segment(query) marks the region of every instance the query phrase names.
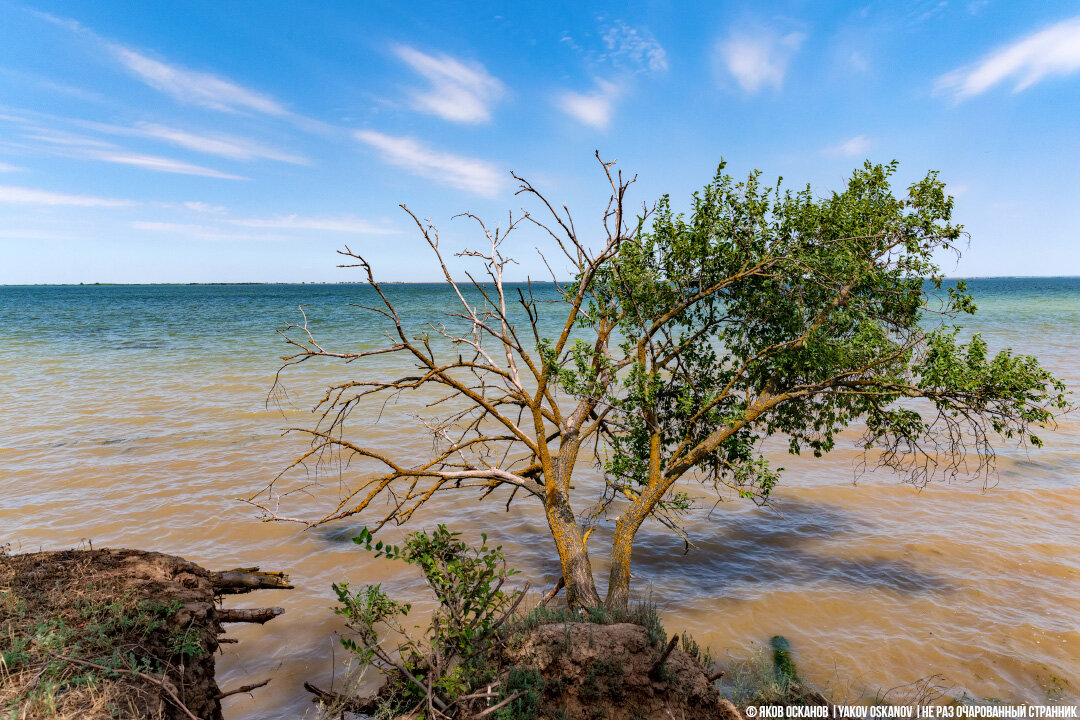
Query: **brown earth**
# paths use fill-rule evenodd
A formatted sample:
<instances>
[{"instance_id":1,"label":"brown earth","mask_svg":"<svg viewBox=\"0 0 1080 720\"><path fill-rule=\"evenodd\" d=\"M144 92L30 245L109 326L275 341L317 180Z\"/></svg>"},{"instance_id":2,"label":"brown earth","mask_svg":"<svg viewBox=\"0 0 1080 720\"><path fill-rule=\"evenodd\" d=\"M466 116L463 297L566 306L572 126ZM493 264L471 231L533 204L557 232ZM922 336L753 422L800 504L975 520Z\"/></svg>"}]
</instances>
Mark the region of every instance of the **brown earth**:
<instances>
[{"instance_id":1,"label":"brown earth","mask_svg":"<svg viewBox=\"0 0 1080 720\"><path fill-rule=\"evenodd\" d=\"M246 589L222 589L222 576L245 575L244 570L216 574L181 558L147 551L112 549L45 552L15 555L0 554L0 714L21 718L159 718L163 720L221 720L220 692L215 680L214 656L228 611L215 606L215 597L223 592L242 592ZM287 587L284 578L277 578L277 587ZM267 611L271 617L280 610Z\"/></svg>"},{"instance_id":2,"label":"brown earth","mask_svg":"<svg viewBox=\"0 0 1080 720\"><path fill-rule=\"evenodd\" d=\"M647 719L682 720L742 720L742 716L728 700L722 698L714 684L707 679L706 668L676 646L658 669L653 670L664 650L663 644L650 642L648 629L640 625L629 623L603 625L584 622L540 624L524 640L507 650L506 662L519 668L535 670L543 680L537 717L542 719L583 720L643 720Z\"/></svg>"}]
</instances>

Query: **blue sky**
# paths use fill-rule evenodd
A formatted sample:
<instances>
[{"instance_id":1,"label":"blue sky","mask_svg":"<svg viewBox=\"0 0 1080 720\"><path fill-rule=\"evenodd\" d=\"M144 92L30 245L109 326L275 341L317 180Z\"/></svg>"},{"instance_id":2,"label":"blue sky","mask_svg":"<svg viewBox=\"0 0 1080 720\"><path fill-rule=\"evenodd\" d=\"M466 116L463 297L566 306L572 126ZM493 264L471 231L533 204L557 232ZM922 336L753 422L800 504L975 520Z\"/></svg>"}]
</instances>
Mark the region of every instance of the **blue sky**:
<instances>
[{"instance_id":1,"label":"blue sky","mask_svg":"<svg viewBox=\"0 0 1080 720\"><path fill-rule=\"evenodd\" d=\"M957 200L956 216L973 236L963 260L946 265L953 275L1080 275L1080 3L965 0L894 2L523 3L239 2L0 2L0 283L306 281L358 280L355 271L339 270L335 250L347 245L367 256L383 280L435 280L439 273L398 202L440 225L445 248L456 249L478 240L475 227L452 215L467 210L501 223L522 204L509 173L515 170L571 209L583 237L599 237L605 189L593 150L639 176L634 199L649 202L669 192L678 208L711 177L722 157L737 177L756 168L788 185L834 190L862 160L900 160L902 182L938 169ZM524 233L510 244L520 275L544 275L533 249L540 238Z\"/></svg>"}]
</instances>

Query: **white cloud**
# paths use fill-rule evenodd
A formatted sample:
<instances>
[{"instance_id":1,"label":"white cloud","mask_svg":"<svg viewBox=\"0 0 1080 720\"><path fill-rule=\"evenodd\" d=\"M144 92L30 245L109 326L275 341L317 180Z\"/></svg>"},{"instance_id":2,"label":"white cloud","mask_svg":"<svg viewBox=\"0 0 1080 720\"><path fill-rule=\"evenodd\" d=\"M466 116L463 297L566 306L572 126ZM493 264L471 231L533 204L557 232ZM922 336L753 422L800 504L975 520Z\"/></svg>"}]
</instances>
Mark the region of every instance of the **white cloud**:
<instances>
[{"instance_id":1,"label":"white cloud","mask_svg":"<svg viewBox=\"0 0 1080 720\"><path fill-rule=\"evenodd\" d=\"M182 203L184 207L195 212L217 214L221 214L226 212L226 207L199 201L188 201Z\"/></svg>"},{"instance_id":2,"label":"white cloud","mask_svg":"<svg viewBox=\"0 0 1080 720\"><path fill-rule=\"evenodd\" d=\"M5 163L0 162L0 172L14 172L22 170L22 168L12 165Z\"/></svg>"},{"instance_id":3,"label":"white cloud","mask_svg":"<svg viewBox=\"0 0 1080 720\"><path fill-rule=\"evenodd\" d=\"M668 69L666 51L648 30L633 28L622 22L618 22L604 29L602 39L610 57L614 60L625 62L638 69L645 69L655 72L662 72Z\"/></svg>"},{"instance_id":4,"label":"white cloud","mask_svg":"<svg viewBox=\"0 0 1080 720\"><path fill-rule=\"evenodd\" d=\"M55 129L45 129L28 124L28 132L22 136L27 139L47 143L47 152L64 157L80 158L133 166L153 171L226 179L238 180L247 178L223 172L210 168L164 157L130 152L115 143ZM83 123L87 127L110 132L130 133L129 129L93 123ZM14 117L12 121L27 124L24 120Z\"/></svg>"},{"instance_id":5,"label":"white cloud","mask_svg":"<svg viewBox=\"0 0 1080 720\"><path fill-rule=\"evenodd\" d=\"M871 141L863 135L858 135L840 143L826 147L823 152L827 154L848 157L865 157L872 145Z\"/></svg>"},{"instance_id":6,"label":"white cloud","mask_svg":"<svg viewBox=\"0 0 1080 720\"><path fill-rule=\"evenodd\" d=\"M487 197L493 197L499 193L505 184L502 175L491 163L477 159L447 153L427 147L410 137L391 136L367 130L354 133L357 139L377 150L384 161L406 169L415 174L453 187Z\"/></svg>"},{"instance_id":7,"label":"white cloud","mask_svg":"<svg viewBox=\"0 0 1080 720\"><path fill-rule=\"evenodd\" d=\"M265 146L245 139L223 134L201 135L182 130L149 123L137 123L133 132L142 136L156 139L199 152L237 160L267 159L302 165L310 164L306 158Z\"/></svg>"},{"instance_id":8,"label":"white cloud","mask_svg":"<svg viewBox=\"0 0 1080 720\"><path fill-rule=\"evenodd\" d=\"M957 69L942 76L937 83L937 92L950 94L958 102L980 94L1009 79L1014 80L1013 93L1019 92L1050 76L1066 76L1080 69L1080 16L1058 23L993 52L975 64Z\"/></svg>"},{"instance_id":9,"label":"white cloud","mask_svg":"<svg viewBox=\"0 0 1080 720\"><path fill-rule=\"evenodd\" d=\"M445 54L435 56L426 54L406 46L398 46L393 49L397 56L431 83L427 90L412 91L413 105L415 109L438 116L446 120L463 123L478 123L490 121L490 106L504 94L505 88L499 80L489 74L480 63L465 63Z\"/></svg>"},{"instance_id":10,"label":"white cloud","mask_svg":"<svg viewBox=\"0 0 1080 720\"><path fill-rule=\"evenodd\" d=\"M383 235L394 234L398 231L387 226L380 226L363 218L350 216L330 217L303 217L299 215L277 215L269 218L250 218L234 220L229 220L233 225L237 225L247 228L278 228L290 230L321 230L331 232L347 232L372 235Z\"/></svg>"},{"instance_id":11,"label":"white cloud","mask_svg":"<svg viewBox=\"0 0 1080 720\"><path fill-rule=\"evenodd\" d=\"M734 78L743 90L753 94L765 87L770 86L777 90L781 88L790 60L801 47L807 35L800 32L790 32L782 36L768 32L734 33L717 45L717 59Z\"/></svg>"},{"instance_id":12,"label":"white cloud","mask_svg":"<svg viewBox=\"0 0 1080 720\"><path fill-rule=\"evenodd\" d=\"M118 147L114 143L56 130L35 129L31 133L23 136L28 139L39 140L53 145L86 148L102 148L109 149Z\"/></svg>"},{"instance_id":13,"label":"white cloud","mask_svg":"<svg viewBox=\"0 0 1080 720\"><path fill-rule=\"evenodd\" d=\"M282 117L289 115L288 111L271 97L248 89L212 74L194 71L152 59L120 45L110 44L111 49L119 61L148 85L184 103L198 105L216 110L228 112L252 111L268 115Z\"/></svg>"},{"instance_id":14,"label":"white cloud","mask_svg":"<svg viewBox=\"0 0 1080 720\"><path fill-rule=\"evenodd\" d=\"M255 218L231 220L232 224L246 227L259 228L270 228L325 231L364 234L393 234L399 232L391 227L377 225L361 218L350 216L328 217L305 217L292 214L267 218Z\"/></svg>"},{"instance_id":15,"label":"white cloud","mask_svg":"<svg viewBox=\"0 0 1080 720\"><path fill-rule=\"evenodd\" d=\"M597 79L597 90L590 93L563 92L557 99L558 107L572 117L582 123L603 131L607 129L611 123L615 103L622 94L622 88L616 84L608 81Z\"/></svg>"},{"instance_id":16,"label":"white cloud","mask_svg":"<svg viewBox=\"0 0 1080 720\"><path fill-rule=\"evenodd\" d=\"M134 201L121 199L105 198L82 195L71 195L27 188L8 186L0 186L0 202L19 205L79 206L84 207L117 207L134 205Z\"/></svg>"},{"instance_id":17,"label":"white cloud","mask_svg":"<svg viewBox=\"0 0 1080 720\"><path fill-rule=\"evenodd\" d=\"M152 171L234 180L244 180L248 178L218 171L213 169L168 158L121 151L87 151L81 156L91 159L118 164L129 165Z\"/></svg>"}]
</instances>

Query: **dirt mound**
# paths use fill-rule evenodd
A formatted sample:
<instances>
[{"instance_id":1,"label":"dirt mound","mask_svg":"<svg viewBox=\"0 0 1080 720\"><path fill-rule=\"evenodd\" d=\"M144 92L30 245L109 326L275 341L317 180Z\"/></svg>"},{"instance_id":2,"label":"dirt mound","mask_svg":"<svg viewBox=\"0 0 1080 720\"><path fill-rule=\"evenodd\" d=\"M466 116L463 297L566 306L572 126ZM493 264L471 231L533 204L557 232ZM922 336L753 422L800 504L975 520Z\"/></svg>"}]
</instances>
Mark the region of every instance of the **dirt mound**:
<instances>
[{"instance_id":1,"label":"dirt mound","mask_svg":"<svg viewBox=\"0 0 1080 720\"><path fill-rule=\"evenodd\" d=\"M235 613L263 613L262 622L281 610L235 611L215 607L215 596L225 592L242 592L259 587L259 574L241 570L216 574L180 558L153 552L111 549L107 550L45 552L17 555L0 555L0 712L18 718L143 718L219 720L221 693L214 679L214 656L222 630L221 623L236 620ZM278 587L288 587L280 576L268 581Z\"/></svg>"},{"instance_id":2,"label":"dirt mound","mask_svg":"<svg viewBox=\"0 0 1080 720\"><path fill-rule=\"evenodd\" d=\"M721 697L700 663L676 646L658 666L666 647L644 627L630 622L605 625L584 622L566 622L540 625L507 649L505 661L512 667L508 685L526 692L512 707L512 717L533 717L543 720L587 720L704 719L741 720L741 716L731 703Z\"/></svg>"}]
</instances>

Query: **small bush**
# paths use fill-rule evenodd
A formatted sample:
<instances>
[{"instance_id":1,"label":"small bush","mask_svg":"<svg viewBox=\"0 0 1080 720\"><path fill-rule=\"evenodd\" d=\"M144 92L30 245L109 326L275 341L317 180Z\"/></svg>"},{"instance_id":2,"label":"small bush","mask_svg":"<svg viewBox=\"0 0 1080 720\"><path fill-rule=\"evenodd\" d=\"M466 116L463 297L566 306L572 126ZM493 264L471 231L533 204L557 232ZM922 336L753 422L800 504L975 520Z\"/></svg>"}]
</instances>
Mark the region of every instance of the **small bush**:
<instances>
[{"instance_id":1,"label":"small bush","mask_svg":"<svg viewBox=\"0 0 1080 720\"><path fill-rule=\"evenodd\" d=\"M399 560L417 566L439 603L423 638L412 638L400 621L411 611L411 604L390 599L378 585L367 585L353 591L347 583L333 585L340 606L335 611L346 618L353 635L342 639L342 644L357 656L361 666L372 666L389 678L385 695L396 699L401 710L429 702L443 711L463 696L471 694L494 678L489 659L498 628L510 615L522 596L521 592L506 592L503 584L518 571L507 568L501 547L490 547L484 534L480 546L472 549L458 534L441 525L431 534L422 531L410 534L401 547L377 541L366 528L353 541L380 557ZM388 650L379 640L387 629L403 638L394 650Z\"/></svg>"}]
</instances>

